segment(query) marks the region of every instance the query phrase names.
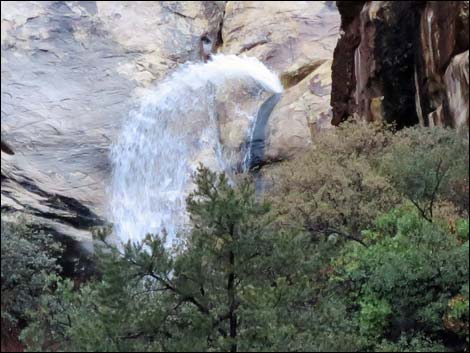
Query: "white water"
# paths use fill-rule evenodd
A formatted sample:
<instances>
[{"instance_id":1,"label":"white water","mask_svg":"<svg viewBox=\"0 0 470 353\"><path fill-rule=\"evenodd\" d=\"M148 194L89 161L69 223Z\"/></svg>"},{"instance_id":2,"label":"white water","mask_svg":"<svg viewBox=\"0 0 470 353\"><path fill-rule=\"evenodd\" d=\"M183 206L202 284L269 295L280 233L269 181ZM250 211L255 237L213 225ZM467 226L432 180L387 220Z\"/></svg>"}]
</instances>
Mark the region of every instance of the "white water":
<instances>
[{"instance_id":1,"label":"white water","mask_svg":"<svg viewBox=\"0 0 470 353\"><path fill-rule=\"evenodd\" d=\"M250 143L249 142L248 147L242 162L242 169L243 173L247 173L249 170L250 162L249 160L252 153L252 144ZM248 140L251 141L253 140L256 125L257 121L258 115L255 115L254 119L248 132Z\"/></svg>"},{"instance_id":2,"label":"white water","mask_svg":"<svg viewBox=\"0 0 470 353\"><path fill-rule=\"evenodd\" d=\"M282 92L282 86L278 77L255 58L219 55L212 56L210 62L185 65L148 92L142 100L141 107L130 113L122 128L122 132L112 149L113 177L111 188L111 217L114 224L114 231L120 241L139 241L148 233L160 233L166 230L169 244L173 242L178 231L184 229L188 221L185 209L185 199L191 187L191 176L197 166L198 161L204 162L215 170L224 170L226 165L219 140L219 129L214 106L214 98L218 88L229 80L254 80L267 91L277 93Z\"/></svg>"},{"instance_id":3,"label":"white water","mask_svg":"<svg viewBox=\"0 0 470 353\"><path fill-rule=\"evenodd\" d=\"M415 64L414 70L414 74L415 94L415 105L417 114L419 121L420 126L424 127L424 120L421 103L420 96L420 91L418 78L418 74L417 69Z\"/></svg>"}]
</instances>

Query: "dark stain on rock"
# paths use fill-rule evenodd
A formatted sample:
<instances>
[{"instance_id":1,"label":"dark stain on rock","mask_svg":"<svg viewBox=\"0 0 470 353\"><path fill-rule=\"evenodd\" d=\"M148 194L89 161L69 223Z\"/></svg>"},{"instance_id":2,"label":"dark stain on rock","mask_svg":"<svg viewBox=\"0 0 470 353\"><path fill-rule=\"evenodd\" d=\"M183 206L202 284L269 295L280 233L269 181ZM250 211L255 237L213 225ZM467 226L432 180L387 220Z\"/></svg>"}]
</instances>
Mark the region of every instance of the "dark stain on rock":
<instances>
[{"instance_id":1,"label":"dark stain on rock","mask_svg":"<svg viewBox=\"0 0 470 353\"><path fill-rule=\"evenodd\" d=\"M354 75L354 51L361 41L359 28L360 24L359 15L365 1L337 1L337 7L341 16L341 29L343 33L338 41L333 54L332 75L331 102L333 113L332 124L336 125L345 120L346 120L355 107L355 103L352 97L351 92L355 89L356 81Z\"/></svg>"},{"instance_id":2,"label":"dark stain on rock","mask_svg":"<svg viewBox=\"0 0 470 353\"><path fill-rule=\"evenodd\" d=\"M447 94L448 89L443 78L451 60L456 55L467 50L469 45L468 26L468 2L463 1L431 2L418 1L373 3L338 1L337 6L341 16L341 36L335 48L332 69L332 85L331 104L333 111L332 124L336 125L352 116L368 121L376 119L373 113L373 103L380 99L384 119L396 124L398 128L417 124L453 126Z\"/></svg>"},{"instance_id":3,"label":"dark stain on rock","mask_svg":"<svg viewBox=\"0 0 470 353\"><path fill-rule=\"evenodd\" d=\"M276 93L278 94L274 94L263 103L258 111L252 136L251 140L248 147L249 154L246 159L244 169L247 170L251 170L262 165L264 161L264 154L265 142L266 128L269 117L272 111L280 99L281 97L281 93Z\"/></svg>"},{"instance_id":4,"label":"dark stain on rock","mask_svg":"<svg viewBox=\"0 0 470 353\"><path fill-rule=\"evenodd\" d=\"M375 48L374 55L378 63L379 68L377 73L381 80L384 99L383 101L384 117L389 122L395 122L398 128L418 124L418 117L416 112L414 74L419 44L420 10L415 2L393 2L390 7L393 14L393 21L381 21L376 25Z\"/></svg>"},{"instance_id":5,"label":"dark stain on rock","mask_svg":"<svg viewBox=\"0 0 470 353\"><path fill-rule=\"evenodd\" d=\"M88 230L92 227L105 225L105 221L100 218L86 206L74 199L63 195L47 193L36 185L33 180L25 177L24 179L17 182L27 190L43 197L47 200L45 204L53 209L66 212L70 214L70 216L65 216L52 212L45 212L29 209L32 214L48 219L59 221L72 226L78 229Z\"/></svg>"}]
</instances>

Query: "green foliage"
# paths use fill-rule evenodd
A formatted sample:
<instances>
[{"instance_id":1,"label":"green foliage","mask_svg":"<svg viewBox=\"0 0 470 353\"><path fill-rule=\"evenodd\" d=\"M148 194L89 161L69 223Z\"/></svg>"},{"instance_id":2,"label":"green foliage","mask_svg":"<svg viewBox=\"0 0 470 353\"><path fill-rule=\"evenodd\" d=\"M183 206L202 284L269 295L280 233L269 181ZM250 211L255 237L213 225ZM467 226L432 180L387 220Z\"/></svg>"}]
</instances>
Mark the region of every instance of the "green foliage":
<instances>
[{"instance_id":1,"label":"green foliage","mask_svg":"<svg viewBox=\"0 0 470 353\"><path fill-rule=\"evenodd\" d=\"M40 296L46 283L47 275L60 270L55 258L61 253L61 247L54 241L50 235L41 231L37 231L26 225L26 220L20 218L14 222L7 222L2 217L1 224L1 296L2 318L2 337L8 334L4 332L8 327L21 326L29 319L31 312L36 310Z\"/></svg>"},{"instance_id":2,"label":"green foliage","mask_svg":"<svg viewBox=\"0 0 470 353\"><path fill-rule=\"evenodd\" d=\"M309 312L315 287L311 277L317 270L318 264L308 251L311 242L307 234L278 231L271 226L268 205L256 200L251 182L244 180L235 188L231 187L225 175L213 173L204 168L200 168L195 180L198 189L188 197L188 207L194 228L176 251L177 255L170 255L164 246L164 239L149 235L142 244L128 243L120 249L109 245L103 248L98 255L102 279L82 287L79 292L72 291L69 283L55 278L57 289L43 297L44 301L35 321L22 337L27 342L33 342L32 349L45 349L45 331L52 331L64 350L136 351L251 350L300 350L310 338Z\"/></svg>"},{"instance_id":3,"label":"green foliage","mask_svg":"<svg viewBox=\"0 0 470 353\"><path fill-rule=\"evenodd\" d=\"M380 217L371 233L376 234L368 240L368 247L345 248L343 256L338 259L336 266L338 272L336 280L350 288L349 295L352 301L360 303L360 330L367 333L373 332L376 337L397 337L411 329L426 337L439 338L446 329L444 317L450 302L458 295L462 298L463 288L468 287L469 270L468 241L462 244L457 237L449 234L438 226L429 223L410 207L403 207ZM453 306L453 317L459 320L466 320L468 326L468 313L465 319L465 304L465 300Z\"/></svg>"},{"instance_id":4,"label":"green foliage","mask_svg":"<svg viewBox=\"0 0 470 353\"><path fill-rule=\"evenodd\" d=\"M456 233L459 238L463 241L468 241L469 237L469 219L467 218L465 219L458 219L456 222Z\"/></svg>"},{"instance_id":5,"label":"green foliage","mask_svg":"<svg viewBox=\"0 0 470 353\"><path fill-rule=\"evenodd\" d=\"M415 128L408 128L398 132L395 138L397 141L388 148L388 150L380 161L382 171L389 179L396 189L408 198L418 209L423 217L432 222L434 208L439 197L450 199L464 211L468 211L468 191L469 155L468 140L455 131L438 128L429 129Z\"/></svg>"},{"instance_id":6,"label":"green foliage","mask_svg":"<svg viewBox=\"0 0 470 353\"><path fill-rule=\"evenodd\" d=\"M450 351L443 344L434 341L415 332L413 332L406 334L402 335L399 339L394 342L389 340L383 340L383 342L376 347L376 352L445 352Z\"/></svg>"},{"instance_id":7,"label":"green foliage","mask_svg":"<svg viewBox=\"0 0 470 353\"><path fill-rule=\"evenodd\" d=\"M369 226L378 215L389 210L400 201L398 195L386 179L374 169L374 161L393 140L392 132L381 126L356 122L345 124L339 128L319 136L314 148L305 155L289 163L276 174L271 199L279 223L283 226L307 228L314 237L324 234L333 234L358 239L362 230Z\"/></svg>"},{"instance_id":8,"label":"green foliage","mask_svg":"<svg viewBox=\"0 0 470 353\"><path fill-rule=\"evenodd\" d=\"M51 275L43 285L44 291L32 320L21 336L31 350L102 351L437 351L469 349L469 247L468 195L461 195L468 182L468 149L466 140L452 131L433 129L407 129L397 133L386 127L349 123L319 137L314 148L304 156L284 164L273 174L273 188L262 198L256 197L251 181L245 178L232 187L226 176L200 167L195 177L196 189L186 200L193 228L180 236L181 243L173 249L165 248L165 235L148 235L143 242L115 246L107 243L108 229L96 231L96 238L104 244L95 251L100 275L77 288L69 281Z\"/></svg>"},{"instance_id":9,"label":"green foliage","mask_svg":"<svg viewBox=\"0 0 470 353\"><path fill-rule=\"evenodd\" d=\"M387 300L378 298L377 296L371 295L366 295L360 299L359 302L361 308L359 314L360 329L362 334L368 337L374 338L381 337L387 324L387 320L392 313L391 307Z\"/></svg>"}]
</instances>

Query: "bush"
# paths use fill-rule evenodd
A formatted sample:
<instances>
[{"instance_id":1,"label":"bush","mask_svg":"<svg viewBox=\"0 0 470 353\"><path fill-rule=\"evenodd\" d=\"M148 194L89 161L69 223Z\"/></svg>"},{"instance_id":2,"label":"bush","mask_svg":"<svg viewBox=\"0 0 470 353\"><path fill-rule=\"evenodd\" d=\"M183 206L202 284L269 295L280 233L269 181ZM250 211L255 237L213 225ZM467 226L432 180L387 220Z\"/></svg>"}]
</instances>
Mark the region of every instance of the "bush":
<instances>
[{"instance_id":1,"label":"bush","mask_svg":"<svg viewBox=\"0 0 470 353\"><path fill-rule=\"evenodd\" d=\"M357 246L345 248L343 256L336 260L337 280L346 288L353 307L356 302L360 302L359 314L361 331L368 333L373 332L376 339L384 338L395 339L411 331L431 341L443 339L450 325L446 321L454 320L454 326L468 327L468 283L469 273L468 240L463 244L456 235L450 234L436 224L432 224L418 215L417 211L409 207L400 207L378 218L373 230L366 232L367 247ZM465 335L461 329L462 346L465 341Z\"/></svg>"},{"instance_id":2,"label":"bush","mask_svg":"<svg viewBox=\"0 0 470 353\"><path fill-rule=\"evenodd\" d=\"M388 178L395 188L414 204L425 219L432 221L436 204L439 199L450 200L468 215L468 205L469 155L468 140L453 130L437 128L408 128L396 133L395 142L388 147L380 161L380 167L384 175Z\"/></svg>"},{"instance_id":3,"label":"bush","mask_svg":"<svg viewBox=\"0 0 470 353\"><path fill-rule=\"evenodd\" d=\"M377 352L447 352L450 350L441 343L433 341L428 338L424 337L416 333L412 332L407 334L402 335L396 342L385 340L375 348Z\"/></svg>"},{"instance_id":4,"label":"bush","mask_svg":"<svg viewBox=\"0 0 470 353\"><path fill-rule=\"evenodd\" d=\"M306 229L315 237L332 234L358 240L361 238L361 230L368 227L376 217L399 203L400 198L388 181L375 170L374 162L393 141L393 135L391 131L381 126L362 123L346 123L339 128L319 136L314 148L305 155L288 163L274 175L274 186L269 199L273 205L278 223L283 226Z\"/></svg>"},{"instance_id":5,"label":"bush","mask_svg":"<svg viewBox=\"0 0 470 353\"><path fill-rule=\"evenodd\" d=\"M255 197L253 185L246 177L233 187L224 175L200 168L195 178L197 188L186 201L193 228L181 237L181 244L170 252L165 247L164 235L148 235L142 243L131 243L118 247L106 244L106 231L96 233L105 245L95 254L101 276L75 289L71 281L50 275L33 320L22 335L29 348L81 351L436 351L468 349L469 303L468 196L459 195L461 183L468 183L468 153L466 140L452 131L432 129L407 129L397 133L386 127L359 123L349 123L318 138L315 148L304 156L281 165L273 175L273 187L264 198Z\"/></svg>"},{"instance_id":6,"label":"bush","mask_svg":"<svg viewBox=\"0 0 470 353\"><path fill-rule=\"evenodd\" d=\"M2 217L1 224L1 296L2 318L2 337L8 335L7 328L22 326L28 321L32 313L37 310L40 296L46 283L47 275L61 270L56 260L61 251L60 245L54 241L50 235L27 226L25 219L20 219L13 222L7 222Z\"/></svg>"}]
</instances>

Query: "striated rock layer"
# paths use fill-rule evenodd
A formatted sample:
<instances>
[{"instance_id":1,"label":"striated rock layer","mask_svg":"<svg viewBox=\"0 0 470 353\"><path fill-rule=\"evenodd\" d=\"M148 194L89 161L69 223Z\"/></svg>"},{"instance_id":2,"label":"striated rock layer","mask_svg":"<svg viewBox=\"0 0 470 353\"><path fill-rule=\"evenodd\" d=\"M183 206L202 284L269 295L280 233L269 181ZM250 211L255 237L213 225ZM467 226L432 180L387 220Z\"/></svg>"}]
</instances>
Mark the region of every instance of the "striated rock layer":
<instances>
[{"instance_id":1,"label":"striated rock layer","mask_svg":"<svg viewBox=\"0 0 470 353\"><path fill-rule=\"evenodd\" d=\"M457 127L468 126L468 51L469 47L468 24L469 1L411 1L405 2L383 1L355 2L338 1L337 5L342 19L342 33L335 50L333 64L333 83L331 101L333 112L333 124L337 124L352 115L368 121L383 119L396 122L399 127L413 125L419 123L424 126L432 126L436 125Z\"/></svg>"}]
</instances>

